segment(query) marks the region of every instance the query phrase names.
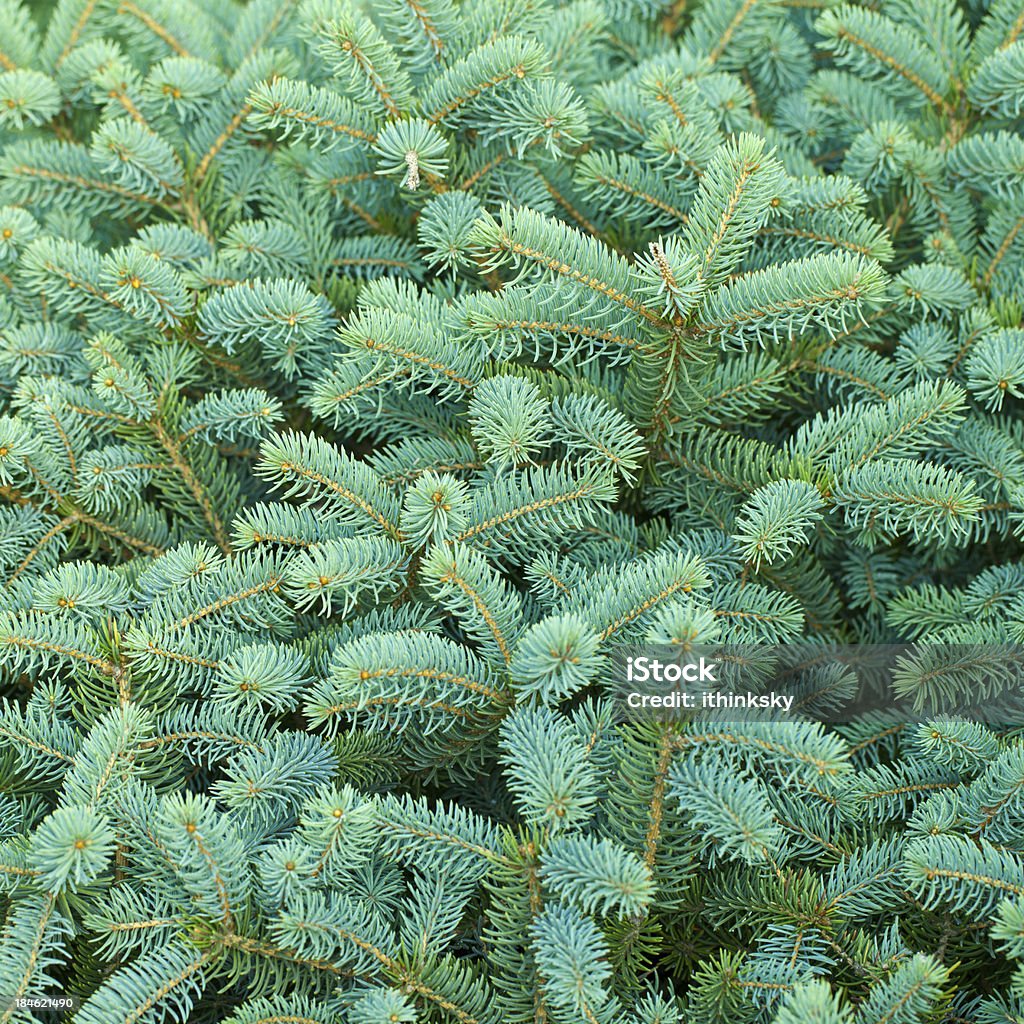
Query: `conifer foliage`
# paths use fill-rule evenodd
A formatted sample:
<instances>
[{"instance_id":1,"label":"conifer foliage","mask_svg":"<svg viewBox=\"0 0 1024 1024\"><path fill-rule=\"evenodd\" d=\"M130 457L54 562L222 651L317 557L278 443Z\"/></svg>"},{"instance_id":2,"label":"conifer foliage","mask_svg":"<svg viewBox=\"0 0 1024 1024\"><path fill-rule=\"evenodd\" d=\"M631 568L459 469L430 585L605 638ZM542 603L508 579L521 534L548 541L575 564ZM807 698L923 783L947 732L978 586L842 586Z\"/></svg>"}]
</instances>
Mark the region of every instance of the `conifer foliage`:
<instances>
[{"instance_id":1,"label":"conifer foliage","mask_svg":"<svg viewBox=\"0 0 1024 1024\"><path fill-rule=\"evenodd\" d=\"M0 1023L40 1020L37 997L75 996L74 1024L457 1022L461 1024L917 1024L1024 1020L1024 740L1015 732L926 708L999 691L1007 645L1024 642L1024 137L1024 8L1019 0L885 0L857 3L756 0L60 0L47 12L0 0ZM614 687L613 658L631 644L776 644L797 639L852 644L916 641L896 680L925 718L821 725L812 709L849 679L809 673L805 713L781 722L622 721ZM985 645L971 663L945 662L935 642Z\"/></svg>"}]
</instances>

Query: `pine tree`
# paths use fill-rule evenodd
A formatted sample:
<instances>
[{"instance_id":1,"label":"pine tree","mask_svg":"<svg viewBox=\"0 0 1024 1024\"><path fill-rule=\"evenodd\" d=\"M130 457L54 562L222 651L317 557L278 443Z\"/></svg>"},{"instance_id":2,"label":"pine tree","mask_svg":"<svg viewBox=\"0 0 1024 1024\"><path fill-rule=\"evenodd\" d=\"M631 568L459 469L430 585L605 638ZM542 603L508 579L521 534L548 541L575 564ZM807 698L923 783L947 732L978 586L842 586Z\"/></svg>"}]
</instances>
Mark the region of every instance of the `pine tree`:
<instances>
[{"instance_id":1,"label":"pine tree","mask_svg":"<svg viewBox=\"0 0 1024 1024\"><path fill-rule=\"evenodd\" d=\"M47 12L0 0L0 1022L44 1020L32 999L72 995L74 1024L457 1022L461 1024L917 1024L1024 1020L1024 749L1018 728L957 709L1013 696L1024 632L1024 11L1019 0L826 2L582 0L60 0ZM800 713L783 722L623 719L616 661L637 646L732 645L756 672L755 653L798 642L818 649L906 643L892 687L917 716L876 711L826 727L823 713L859 691L855 671L813 664L799 675Z\"/></svg>"}]
</instances>

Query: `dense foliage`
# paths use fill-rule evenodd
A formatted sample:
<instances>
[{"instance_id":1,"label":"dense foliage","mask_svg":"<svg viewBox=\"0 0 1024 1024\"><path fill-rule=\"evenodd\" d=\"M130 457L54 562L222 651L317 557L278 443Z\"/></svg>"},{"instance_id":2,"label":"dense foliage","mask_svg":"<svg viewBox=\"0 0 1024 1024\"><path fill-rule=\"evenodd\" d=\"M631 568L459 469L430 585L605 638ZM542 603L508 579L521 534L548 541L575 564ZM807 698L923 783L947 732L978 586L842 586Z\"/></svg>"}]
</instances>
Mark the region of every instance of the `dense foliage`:
<instances>
[{"instance_id":1,"label":"dense foliage","mask_svg":"<svg viewBox=\"0 0 1024 1024\"><path fill-rule=\"evenodd\" d=\"M18 999L70 993L76 1024L183 1022L654 1024L1021 1022L1024 1013L1024 766L1018 732L934 712L945 701L997 694L1012 643L1024 641L1024 330L1024 8L1019 0L710 0L661 6L657 0L60 0L45 17L0 0L0 892L0 1022L43 1019ZM622 720L613 659L632 645L778 644L800 638L816 643L922 642L898 674L922 721L876 715L828 727L813 719L858 685L852 674L809 669L799 678L802 716L778 723ZM972 660L946 661L934 643L985 644Z\"/></svg>"}]
</instances>

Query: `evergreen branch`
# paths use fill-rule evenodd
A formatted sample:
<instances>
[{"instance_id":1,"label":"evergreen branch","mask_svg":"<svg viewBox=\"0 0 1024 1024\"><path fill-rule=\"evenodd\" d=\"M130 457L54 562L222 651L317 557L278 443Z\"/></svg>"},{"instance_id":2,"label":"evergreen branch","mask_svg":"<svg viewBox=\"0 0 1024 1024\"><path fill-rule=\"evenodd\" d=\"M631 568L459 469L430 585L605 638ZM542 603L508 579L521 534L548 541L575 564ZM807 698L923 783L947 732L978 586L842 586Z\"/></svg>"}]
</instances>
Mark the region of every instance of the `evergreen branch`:
<instances>
[{"instance_id":1,"label":"evergreen branch","mask_svg":"<svg viewBox=\"0 0 1024 1024\"><path fill-rule=\"evenodd\" d=\"M377 137L367 117L350 101L322 87L311 87L305 83L279 78L256 86L250 95L246 115L251 116L255 127L281 130L283 138L292 133L315 144L329 148L347 139L367 144L375 143Z\"/></svg>"},{"instance_id":2,"label":"evergreen branch","mask_svg":"<svg viewBox=\"0 0 1024 1024\"><path fill-rule=\"evenodd\" d=\"M171 461L171 465L178 471L211 529L212 534L219 547L226 553L230 553L231 547L224 525L216 511L212 500L206 493L194 471L182 452L180 442L172 437L159 420L152 420L149 425L161 446L167 453Z\"/></svg>"},{"instance_id":3,"label":"evergreen branch","mask_svg":"<svg viewBox=\"0 0 1024 1024\"><path fill-rule=\"evenodd\" d=\"M120 0L117 10L119 14L127 13L141 22L151 32L179 56L188 57L193 56L184 46L168 29L147 12L141 9L130 0Z\"/></svg>"},{"instance_id":4,"label":"evergreen branch","mask_svg":"<svg viewBox=\"0 0 1024 1024\"><path fill-rule=\"evenodd\" d=\"M479 222L471 240L488 259L487 267L496 267L507 261L526 270L532 267L555 277L564 277L598 293L651 323L663 326L662 318L630 296L628 264L596 240L579 234L560 222L542 216L529 209L503 206L499 222L488 216Z\"/></svg>"}]
</instances>

